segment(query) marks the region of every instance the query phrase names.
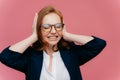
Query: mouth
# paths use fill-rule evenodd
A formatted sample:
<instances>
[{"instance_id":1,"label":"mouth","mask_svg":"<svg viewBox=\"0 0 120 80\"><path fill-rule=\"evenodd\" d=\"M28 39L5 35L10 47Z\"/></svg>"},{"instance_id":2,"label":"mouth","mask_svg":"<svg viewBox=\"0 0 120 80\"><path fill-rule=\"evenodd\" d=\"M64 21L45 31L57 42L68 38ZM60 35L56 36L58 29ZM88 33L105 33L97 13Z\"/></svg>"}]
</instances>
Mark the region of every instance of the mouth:
<instances>
[{"instance_id":1,"label":"mouth","mask_svg":"<svg viewBox=\"0 0 120 80\"><path fill-rule=\"evenodd\" d=\"M57 39L59 37L57 36L49 36L46 38L53 39Z\"/></svg>"}]
</instances>

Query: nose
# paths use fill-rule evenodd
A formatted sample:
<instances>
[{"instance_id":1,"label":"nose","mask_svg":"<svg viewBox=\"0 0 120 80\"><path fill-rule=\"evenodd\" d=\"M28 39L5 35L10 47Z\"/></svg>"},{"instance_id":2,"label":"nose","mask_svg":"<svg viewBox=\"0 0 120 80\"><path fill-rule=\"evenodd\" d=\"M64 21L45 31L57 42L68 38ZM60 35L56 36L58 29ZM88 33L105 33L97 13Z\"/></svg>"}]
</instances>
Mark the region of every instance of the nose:
<instances>
[{"instance_id":1,"label":"nose","mask_svg":"<svg viewBox=\"0 0 120 80\"><path fill-rule=\"evenodd\" d=\"M50 30L51 33L56 33L56 30L53 25L51 28L51 32Z\"/></svg>"}]
</instances>

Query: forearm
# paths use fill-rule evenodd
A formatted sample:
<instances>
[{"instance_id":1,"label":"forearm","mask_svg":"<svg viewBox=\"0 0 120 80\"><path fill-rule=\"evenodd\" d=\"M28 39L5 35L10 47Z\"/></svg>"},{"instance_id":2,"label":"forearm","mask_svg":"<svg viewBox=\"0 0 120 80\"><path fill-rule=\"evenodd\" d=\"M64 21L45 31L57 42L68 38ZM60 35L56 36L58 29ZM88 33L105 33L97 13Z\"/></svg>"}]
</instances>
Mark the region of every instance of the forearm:
<instances>
[{"instance_id":1,"label":"forearm","mask_svg":"<svg viewBox=\"0 0 120 80\"><path fill-rule=\"evenodd\" d=\"M94 39L92 36L80 35L68 33L66 33L66 36L65 36L67 40L77 43L81 45L83 45L90 41Z\"/></svg>"},{"instance_id":2,"label":"forearm","mask_svg":"<svg viewBox=\"0 0 120 80\"><path fill-rule=\"evenodd\" d=\"M20 52L18 53L23 53L29 46L37 40L35 36L32 35L27 38L17 43L10 46L9 49L13 51Z\"/></svg>"}]
</instances>

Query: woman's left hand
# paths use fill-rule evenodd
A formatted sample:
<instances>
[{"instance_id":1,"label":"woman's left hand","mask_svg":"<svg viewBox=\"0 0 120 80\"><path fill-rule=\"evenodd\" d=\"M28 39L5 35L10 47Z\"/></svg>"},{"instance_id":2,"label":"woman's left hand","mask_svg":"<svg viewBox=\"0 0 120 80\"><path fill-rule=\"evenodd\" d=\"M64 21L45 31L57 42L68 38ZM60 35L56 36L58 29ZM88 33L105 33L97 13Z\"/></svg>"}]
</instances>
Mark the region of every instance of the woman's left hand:
<instances>
[{"instance_id":1,"label":"woman's left hand","mask_svg":"<svg viewBox=\"0 0 120 80\"><path fill-rule=\"evenodd\" d=\"M71 41L69 37L71 35L66 31L66 27L65 24L62 32L63 38L64 39L67 41Z\"/></svg>"},{"instance_id":2,"label":"woman's left hand","mask_svg":"<svg viewBox=\"0 0 120 80\"><path fill-rule=\"evenodd\" d=\"M66 27L64 26L62 34L63 35L63 39L65 39L65 40L70 42L74 42L80 45L83 45L90 41L94 39L92 36L80 35L69 33L66 31Z\"/></svg>"}]
</instances>

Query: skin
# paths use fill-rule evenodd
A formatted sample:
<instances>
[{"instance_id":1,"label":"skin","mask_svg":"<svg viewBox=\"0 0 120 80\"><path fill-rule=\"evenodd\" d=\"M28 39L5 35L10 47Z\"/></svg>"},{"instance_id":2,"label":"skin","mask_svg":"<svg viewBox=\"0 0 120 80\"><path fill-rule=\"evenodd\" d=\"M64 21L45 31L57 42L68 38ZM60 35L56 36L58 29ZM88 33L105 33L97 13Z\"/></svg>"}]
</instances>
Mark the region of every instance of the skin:
<instances>
[{"instance_id":1,"label":"skin","mask_svg":"<svg viewBox=\"0 0 120 80\"><path fill-rule=\"evenodd\" d=\"M46 52L50 57L49 68L48 68L51 73L52 69L52 57L53 59L52 55L54 52L52 49L52 48L55 44L57 49L57 44L61 38L62 36L65 40L74 42L80 45L83 45L90 41L94 39L92 36L81 35L75 34L70 33L66 31L65 27L64 25L64 29L62 31L58 32L53 28L52 29L50 33L49 34L45 32L42 31L42 36L44 40L48 42L49 46L46 46ZM33 31L31 35L25 39L10 46L9 49L13 51L18 52L22 54L28 47L38 40L36 32L36 25L38 16L37 12L36 15L35 15L33 24L32 29ZM43 19L43 24L47 24L45 23L52 24L58 23L60 22L60 18L57 14L53 13L49 13L51 14L47 14Z\"/></svg>"},{"instance_id":2,"label":"skin","mask_svg":"<svg viewBox=\"0 0 120 80\"><path fill-rule=\"evenodd\" d=\"M53 33L48 34L48 35L43 32L42 33L44 37L45 35L44 39L50 44L49 49L48 51L53 49L50 48L51 45L51 47L56 44L57 44L61 37L61 33L62 35L62 36L65 40L74 42L80 44L78 45L83 45L92 40L94 38L90 36L82 35L74 34L67 32L65 28L66 27L65 25L62 32L59 32L58 33L54 30L54 29L53 27L51 32ZM18 42L14 44L9 47L10 50L18 52L22 54L29 46L38 40L36 32L36 26L38 15L36 12L34 19L32 27L32 34L23 40ZM54 18L56 16L56 20L57 19L55 23L54 19L51 23L52 24L56 23L57 21L60 22L60 20L58 16L57 15L53 14L49 14L45 16L47 17L45 19L44 17L43 23L45 23L49 22L49 20L45 20L52 15ZM60 37L55 40L56 41L48 39L47 36L56 35L58 35L58 34L59 33L59 36Z\"/></svg>"},{"instance_id":3,"label":"skin","mask_svg":"<svg viewBox=\"0 0 120 80\"><path fill-rule=\"evenodd\" d=\"M57 45L57 44L60 40L62 36L62 31L56 31L54 27L53 26L50 32L46 32L42 30L41 33L42 31L42 36L45 41L50 45L45 48L50 48L55 45ZM56 14L55 13L51 13L47 15L43 18L43 22L41 23L46 24L52 24L61 23L60 17Z\"/></svg>"},{"instance_id":4,"label":"skin","mask_svg":"<svg viewBox=\"0 0 120 80\"><path fill-rule=\"evenodd\" d=\"M46 47L46 51L50 56L49 67L48 68L51 73L52 71L52 61L53 57L52 56L53 52L52 48L55 44L55 48L57 48L57 44L60 40L62 36L62 31L56 31L55 28L52 27L52 28L50 32L46 32L42 30L41 33L42 31L42 36L45 41L50 45ZM52 24L61 23L60 17L56 14L55 13L51 13L47 15L43 18L43 22L41 23L46 24Z\"/></svg>"}]
</instances>

